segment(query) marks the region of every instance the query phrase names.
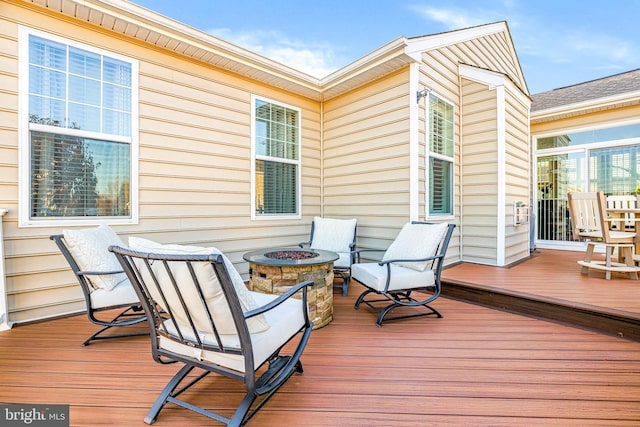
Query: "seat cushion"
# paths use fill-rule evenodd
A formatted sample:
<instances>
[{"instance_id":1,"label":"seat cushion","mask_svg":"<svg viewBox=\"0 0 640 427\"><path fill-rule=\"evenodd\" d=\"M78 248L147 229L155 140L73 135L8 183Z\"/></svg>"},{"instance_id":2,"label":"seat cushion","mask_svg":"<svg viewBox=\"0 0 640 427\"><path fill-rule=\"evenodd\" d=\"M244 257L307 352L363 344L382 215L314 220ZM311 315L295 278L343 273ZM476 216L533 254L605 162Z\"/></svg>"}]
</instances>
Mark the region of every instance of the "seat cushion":
<instances>
[{"instance_id":1,"label":"seat cushion","mask_svg":"<svg viewBox=\"0 0 640 427\"><path fill-rule=\"evenodd\" d=\"M95 290L90 294L91 306L95 309L117 306L124 305L130 305L139 304L139 300L135 291L129 280L125 280L110 290L104 289L99 289Z\"/></svg>"},{"instance_id":2,"label":"seat cushion","mask_svg":"<svg viewBox=\"0 0 640 427\"><path fill-rule=\"evenodd\" d=\"M432 224L408 223L403 226L399 234L389 247L382 258L384 261L398 259L396 260L419 259L430 257L435 255L439 245L448 227L447 223ZM420 271L424 271L430 263L430 261L411 262L397 262L398 265Z\"/></svg>"},{"instance_id":3,"label":"seat cushion","mask_svg":"<svg viewBox=\"0 0 640 427\"><path fill-rule=\"evenodd\" d=\"M357 219L339 219L314 217L314 227L313 236L310 248L330 251L339 253L344 252L349 253L351 250L350 246L353 242Z\"/></svg>"},{"instance_id":4,"label":"seat cushion","mask_svg":"<svg viewBox=\"0 0 640 427\"><path fill-rule=\"evenodd\" d=\"M435 281L434 272L430 269L419 271L391 263L391 280L388 291L420 288L434 285ZM358 263L351 266L351 277L366 286L379 292L384 292L387 278L387 266L376 263Z\"/></svg>"},{"instance_id":5,"label":"seat cushion","mask_svg":"<svg viewBox=\"0 0 640 427\"><path fill-rule=\"evenodd\" d=\"M334 267L337 268L343 268L341 269L349 268L351 265L351 254L349 253L337 253L339 257L339 259L334 262Z\"/></svg>"},{"instance_id":6,"label":"seat cushion","mask_svg":"<svg viewBox=\"0 0 640 427\"><path fill-rule=\"evenodd\" d=\"M258 307L258 306L235 267L224 254L216 248L169 244L162 244L149 240L136 237L129 237L129 249L140 252L161 254L202 255L218 254L222 255L228 273L238 296L243 313ZM236 328L228 304L213 268L209 262L194 263L195 274L201 285L205 300L219 333L224 334L237 334ZM195 287L186 263L182 262L170 262L187 308L194 319L197 329L206 333L213 333L207 313L203 307L199 293ZM188 325L188 317L162 264L158 262L151 266L160 279L160 283L177 322ZM259 315L249 319L247 323L250 332L260 332L270 328L265 316ZM150 276L142 266L143 277L145 281L151 280ZM159 294L153 296L160 305L163 301ZM168 307L162 307L166 312ZM136 259L137 264L142 260Z\"/></svg>"},{"instance_id":7,"label":"seat cushion","mask_svg":"<svg viewBox=\"0 0 640 427\"><path fill-rule=\"evenodd\" d=\"M123 242L109 226L105 225L101 225L96 228L63 230L64 238L67 247L81 270L86 271L122 271L122 268L114 254L107 250L110 245L124 246ZM114 288L119 284L127 280L127 275L123 272L116 274L96 275L86 276L93 288L110 290Z\"/></svg>"},{"instance_id":8,"label":"seat cushion","mask_svg":"<svg viewBox=\"0 0 640 427\"><path fill-rule=\"evenodd\" d=\"M271 327L264 331L251 334L254 362L254 370L261 365L278 349L299 331L304 324L303 310L307 310L300 299L290 298L264 314L268 323ZM159 344L160 348L200 360L218 364L241 372L245 372L244 356L213 351L201 351L194 347L177 342L167 338L160 337ZM262 306L279 297L278 295L266 294L248 291L257 304ZM240 343L237 335L220 335L224 347L240 349ZM207 344L218 346L213 335L204 333L199 336ZM177 336L175 327L169 322L164 322L170 334ZM190 328L180 328L183 333ZM192 336L185 337L195 342Z\"/></svg>"}]
</instances>

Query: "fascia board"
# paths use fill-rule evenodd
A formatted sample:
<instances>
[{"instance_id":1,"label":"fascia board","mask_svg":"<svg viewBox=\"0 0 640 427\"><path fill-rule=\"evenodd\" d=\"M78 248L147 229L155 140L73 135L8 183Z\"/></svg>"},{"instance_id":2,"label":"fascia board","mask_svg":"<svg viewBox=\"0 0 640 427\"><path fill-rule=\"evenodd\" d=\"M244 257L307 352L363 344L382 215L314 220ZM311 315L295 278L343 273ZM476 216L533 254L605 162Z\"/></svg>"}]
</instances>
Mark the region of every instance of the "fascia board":
<instances>
[{"instance_id":1,"label":"fascia board","mask_svg":"<svg viewBox=\"0 0 640 427\"><path fill-rule=\"evenodd\" d=\"M453 31L446 33L442 33L409 39L407 43L408 45L406 52L409 55L415 55L425 51L428 51L463 42L492 34L506 31L506 26L504 22L499 22L460 30Z\"/></svg>"},{"instance_id":2,"label":"fascia board","mask_svg":"<svg viewBox=\"0 0 640 427\"><path fill-rule=\"evenodd\" d=\"M309 88L318 89L319 79L258 54L225 41L207 33L137 5L126 0L62 0L67 6L61 7L61 13L75 17L79 8L87 8L92 12L102 13L114 19L192 46L226 58L231 61L262 71L274 74L278 77ZM45 0L32 0L30 2L47 8L49 3Z\"/></svg>"},{"instance_id":3,"label":"fascia board","mask_svg":"<svg viewBox=\"0 0 640 427\"><path fill-rule=\"evenodd\" d=\"M509 78L502 73L472 66L465 64L459 64L459 72L461 77L488 85L490 88L503 87L523 104L529 107L531 106L531 99L519 89L517 87Z\"/></svg>"},{"instance_id":4,"label":"fascia board","mask_svg":"<svg viewBox=\"0 0 640 427\"><path fill-rule=\"evenodd\" d=\"M531 112L531 120L548 120L553 119L557 116L573 115L587 112L592 109L598 109L618 105L636 103L640 103L640 91L634 91L611 96L607 97L594 99L577 103L564 105L560 106Z\"/></svg>"}]
</instances>

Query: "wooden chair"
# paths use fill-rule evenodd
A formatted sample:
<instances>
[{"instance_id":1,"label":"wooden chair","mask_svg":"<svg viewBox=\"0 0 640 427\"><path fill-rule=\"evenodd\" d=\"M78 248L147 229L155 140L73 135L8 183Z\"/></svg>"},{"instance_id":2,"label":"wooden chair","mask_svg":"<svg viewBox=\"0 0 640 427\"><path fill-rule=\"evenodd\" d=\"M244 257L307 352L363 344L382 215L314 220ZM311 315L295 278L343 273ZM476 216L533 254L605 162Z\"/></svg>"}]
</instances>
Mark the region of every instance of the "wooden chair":
<instances>
[{"instance_id":1,"label":"wooden chair","mask_svg":"<svg viewBox=\"0 0 640 427\"><path fill-rule=\"evenodd\" d=\"M315 217L311 225L310 237L309 241L297 244L300 247L308 247L312 249L329 250L327 251L335 252L339 255L339 259L334 262L334 274L340 276L343 280L341 287L343 296L347 296L351 272L351 267L355 260L356 237L357 231L357 219L339 219Z\"/></svg>"},{"instance_id":2,"label":"wooden chair","mask_svg":"<svg viewBox=\"0 0 640 427\"><path fill-rule=\"evenodd\" d=\"M367 288L358 298L355 304L356 310L363 303L378 313L376 325L380 327L384 321L429 315L442 316L439 312L429 305L441 294L441 272L445 256L455 225L444 223L413 222L406 224L378 262L354 263L351 269L352 277ZM404 308L409 312L391 317L386 317L392 310ZM374 251L365 249L357 251L359 260L362 253Z\"/></svg>"},{"instance_id":3,"label":"wooden chair","mask_svg":"<svg viewBox=\"0 0 640 427\"><path fill-rule=\"evenodd\" d=\"M112 334L102 334L107 331L116 330L125 331L121 327L129 326L145 322L146 318L139 300L134 290L114 255L107 250L110 244L122 244L120 239L110 227L103 225L97 228L70 230L65 230L63 234L51 235L50 239L54 241L65 258L79 283L84 296L88 317L91 322L102 327L83 342L83 346L89 345L93 341L146 335L150 332L127 332ZM114 309L120 312L112 318Z\"/></svg>"},{"instance_id":4,"label":"wooden chair","mask_svg":"<svg viewBox=\"0 0 640 427\"><path fill-rule=\"evenodd\" d=\"M633 250L636 233L634 232L612 230L610 226L611 220L607 214L606 200L603 192L573 192L568 194L568 200L574 239L587 241L587 248L584 260L578 262L582 267L581 274L587 274L590 268L606 271L605 276L607 280L611 280L611 272L628 273L630 278L638 280L638 272L640 268L636 267L633 257ZM605 261L593 260L593 253L596 245L601 245L605 247ZM616 262L612 260L614 250L618 250L619 260L624 262Z\"/></svg>"},{"instance_id":5,"label":"wooden chair","mask_svg":"<svg viewBox=\"0 0 640 427\"><path fill-rule=\"evenodd\" d=\"M606 197L606 201L607 209L633 209L639 207L638 199L640 196L634 195L614 195ZM636 219L634 213L625 213L620 216L620 220L614 220L617 218L612 218L611 224L611 228L618 231L636 231Z\"/></svg>"},{"instance_id":6,"label":"wooden chair","mask_svg":"<svg viewBox=\"0 0 640 427\"><path fill-rule=\"evenodd\" d=\"M214 248L209 248L136 242L129 238L130 249L114 246L110 247L126 272L140 299L147 315L150 328L153 359L159 363L176 362L183 365L161 392L143 421L149 424L153 423L166 404L172 403L231 426L243 426L293 374L303 372L300 359L309 338L313 325L307 314L307 287L314 282L309 281L298 284L280 296L250 292L233 266L226 257ZM232 379L243 385L246 392L234 413L229 416L197 405L189 401L195 393L224 393L231 400L236 393L201 379L212 373ZM290 342L289 355L280 355L281 349ZM154 252L139 252L143 247ZM297 337L297 345L292 342Z\"/></svg>"}]
</instances>

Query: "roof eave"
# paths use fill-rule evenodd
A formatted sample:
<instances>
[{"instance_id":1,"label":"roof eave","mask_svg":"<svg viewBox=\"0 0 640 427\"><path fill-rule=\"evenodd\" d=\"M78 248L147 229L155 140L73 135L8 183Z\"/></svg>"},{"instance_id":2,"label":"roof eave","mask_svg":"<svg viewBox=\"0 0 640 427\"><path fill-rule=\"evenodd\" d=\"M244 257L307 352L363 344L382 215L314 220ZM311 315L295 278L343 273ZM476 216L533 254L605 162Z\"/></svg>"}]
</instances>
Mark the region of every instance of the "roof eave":
<instances>
[{"instance_id":1,"label":"roof eave","mask_svg":"<svg viewBox=\"0 0 640 427\"><path fill-rule=\"evenodd\" d=\"M609 108L640 103L640 91L635 91L602 98L592 99L591 100L534 111L532 110L530 114L530 118L532 123L544 122L558 119L559 118L578 115Z\"/></svg>"}]
</instances>

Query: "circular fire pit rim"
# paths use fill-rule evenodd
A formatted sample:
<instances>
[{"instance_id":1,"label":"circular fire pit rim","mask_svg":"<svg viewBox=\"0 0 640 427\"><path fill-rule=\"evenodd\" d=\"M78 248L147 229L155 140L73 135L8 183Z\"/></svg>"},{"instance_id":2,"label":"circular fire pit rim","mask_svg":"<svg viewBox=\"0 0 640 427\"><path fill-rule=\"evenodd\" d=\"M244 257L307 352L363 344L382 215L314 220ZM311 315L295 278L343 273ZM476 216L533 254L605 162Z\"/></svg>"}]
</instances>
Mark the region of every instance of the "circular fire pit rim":
<instances>
[{"instance_id":1,"label":"circular fire pit rim","mask_svg":"<svg viewBox=\"0 0 640 427\"><path fill-rule=\"evenodd\" d=\"M323 264L333 262L339 259L339 255L334 252L316 249L310 249L295 247L276 247L274 248L268 248L252 251L244 254L243 257L244 260L252 263L264 265L280 266L295 265L312 265ZM265 255L267 254L277 252L289 252L289 251L314 253L318 255L313 257L300 259L286 259L270 258Z\"/></svg>"}]
</instances>

